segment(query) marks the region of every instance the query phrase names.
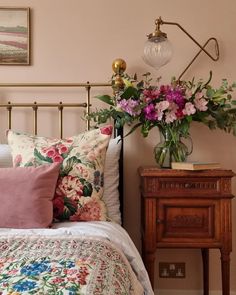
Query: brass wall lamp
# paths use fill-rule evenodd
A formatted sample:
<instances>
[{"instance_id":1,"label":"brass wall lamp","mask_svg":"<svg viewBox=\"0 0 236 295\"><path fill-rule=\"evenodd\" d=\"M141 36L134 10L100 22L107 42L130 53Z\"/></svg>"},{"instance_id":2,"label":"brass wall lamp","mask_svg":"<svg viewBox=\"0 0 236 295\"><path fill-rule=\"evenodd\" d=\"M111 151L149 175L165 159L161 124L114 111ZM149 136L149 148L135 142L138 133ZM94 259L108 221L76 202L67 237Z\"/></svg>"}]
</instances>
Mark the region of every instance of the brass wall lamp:
<instances>
[{"instance_id":1,"label":"brass wall lamp","mask_svg":"<svg viewBox=\"0 0 236 295\"><path fill-rule=\"evenodd\" d=\"M175 25L187 35L200 49L180 75L178 78L179 81L199 55L202 51L210 57L213 61L217 61L219 58L219 45L217 39L213 37L210 38L202 45L185 30L179 23L173 22L163 21L160 16L155 22L156 27L153 33L147 35L148 39L145 44L144 49L144 56L143 58L146 63L156 69L158 69L163 66L169 62L172 56L173 51L172 46L170 42L167 38L167 34L161 31L160 28L161 25ZM215 43L215 56L209 53L205 48L211 40Z\"/></svg>"}]
</instances>

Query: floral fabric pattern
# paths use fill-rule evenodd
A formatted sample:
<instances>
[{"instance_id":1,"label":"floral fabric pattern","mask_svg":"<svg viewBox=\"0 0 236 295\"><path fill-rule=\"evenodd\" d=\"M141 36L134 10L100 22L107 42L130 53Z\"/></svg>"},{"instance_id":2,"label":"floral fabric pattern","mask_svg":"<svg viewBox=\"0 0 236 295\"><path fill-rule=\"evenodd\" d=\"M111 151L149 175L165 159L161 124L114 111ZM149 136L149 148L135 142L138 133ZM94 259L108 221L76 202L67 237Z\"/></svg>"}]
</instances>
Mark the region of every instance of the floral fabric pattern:
<instances>
[{"instance_id":1,"label":"floral fabric pattern","mask_svg":"<svg viewBox=\"0 0 236 295\"><path fill-rule=\"evenodd\" d=\"M0 295L15 294L46 294L50 295L59 294L66 294L70 295L83 294L115 294L119 295L124 294L142 294L143 290L140 284L137 280L125 256L107 240L103 239L89 238L83 239L79 238L59 237L40 237L33 236L29 237L2 237L0 240Z\"/></svg>"},{"instance_id":2,"label":"floral fabric pattern","mask_svg":"<svg viewBox=\"0 0 236 295\"><path fill-rule=\"evenodd\" d=\"M94 220L107 220L106 206L102 199L103 195L103 175L106 151L112 131L112 126L110 126L103 127L79 134L79 135L64 139L49 138L36 136L15 132L11 130L8 131L8 142L11 148L12 152L14 166L38 166L48 163L61 162L60 173L53 202L55 220L87 221Z\"/></svg>"}]
</instances>

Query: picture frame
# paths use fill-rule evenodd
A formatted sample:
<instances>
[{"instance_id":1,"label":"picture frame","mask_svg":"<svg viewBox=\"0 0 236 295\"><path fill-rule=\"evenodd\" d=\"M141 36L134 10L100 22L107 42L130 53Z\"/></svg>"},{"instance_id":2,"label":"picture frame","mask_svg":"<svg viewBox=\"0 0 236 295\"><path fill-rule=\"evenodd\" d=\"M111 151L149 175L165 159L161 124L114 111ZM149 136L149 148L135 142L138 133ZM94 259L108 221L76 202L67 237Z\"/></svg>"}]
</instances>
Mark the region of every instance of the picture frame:
<instances>
[{"instance_id":1,"label":"picture frame","mask_svg":"<svg viewBox=\"0 0 236 295\"><path fill-rule=\"evenodd\" d=\"M30 7L0 7L0 65L30 65Z\"/></svg>"}]
</instances>

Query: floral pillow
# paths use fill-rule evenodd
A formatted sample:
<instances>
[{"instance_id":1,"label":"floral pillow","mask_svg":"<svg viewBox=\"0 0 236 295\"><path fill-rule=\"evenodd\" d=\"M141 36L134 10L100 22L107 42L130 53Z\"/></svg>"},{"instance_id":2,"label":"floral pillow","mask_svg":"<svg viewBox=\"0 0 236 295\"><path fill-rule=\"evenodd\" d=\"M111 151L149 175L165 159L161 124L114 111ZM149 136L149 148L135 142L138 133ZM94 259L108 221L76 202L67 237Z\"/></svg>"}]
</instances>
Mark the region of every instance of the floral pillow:
<instances>
[{"instance_id":1,"label":"floral pillow","mask_svg":"<svg viewBox=\"0 0 236 295\"><path fill-rule=\"evenodd\" d=\"M107 220L107 212L105 204L103 200L103 176L106 151L112 131L112 125L103 127L79 134L79 135L63 139L50 138L35 136L23 133L15 132L11 130L8 131L8 142L11 148L13 159L13 166L32 166L36 167L43 164L57 162L61 163L60 172L57 184L56 191L53 202L54 219L60 221L64 220L77 221Z\"/></svg>"}]
</instances>

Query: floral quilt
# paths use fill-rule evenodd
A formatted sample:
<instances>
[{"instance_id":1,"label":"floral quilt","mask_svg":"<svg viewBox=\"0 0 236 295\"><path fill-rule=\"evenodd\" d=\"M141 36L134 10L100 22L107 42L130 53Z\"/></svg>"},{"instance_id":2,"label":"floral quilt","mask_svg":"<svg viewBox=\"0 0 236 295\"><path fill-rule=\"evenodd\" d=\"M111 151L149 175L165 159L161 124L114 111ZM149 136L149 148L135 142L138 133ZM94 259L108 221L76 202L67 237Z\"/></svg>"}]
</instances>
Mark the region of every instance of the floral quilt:
<instances>
[{"instance_id":1,"label":"floral quilt","mask_svg":"<svg viewBox=\"0 0 236 295\"><path fill-rule=\"evenodd\" d=\"M97 238L82 238L50 236L35 236L25 237L16 236L14 237L0 237L0 295L10 294L14 295L27 294L54 295L69 294L67 295L86 294L129 295L143 294L143 289L141 285L137 280L124 254L109 241L105 239Z\"/></svg>"}]
</instances>

